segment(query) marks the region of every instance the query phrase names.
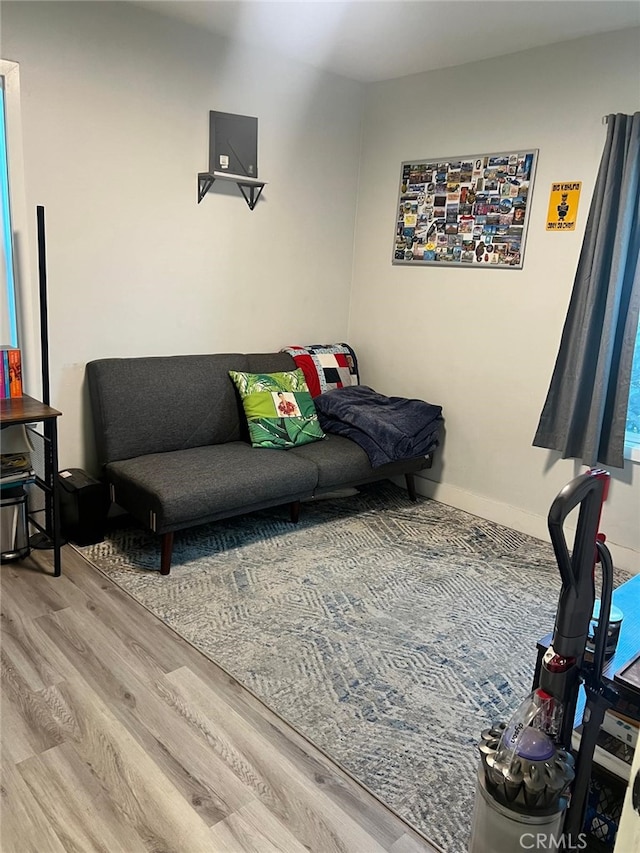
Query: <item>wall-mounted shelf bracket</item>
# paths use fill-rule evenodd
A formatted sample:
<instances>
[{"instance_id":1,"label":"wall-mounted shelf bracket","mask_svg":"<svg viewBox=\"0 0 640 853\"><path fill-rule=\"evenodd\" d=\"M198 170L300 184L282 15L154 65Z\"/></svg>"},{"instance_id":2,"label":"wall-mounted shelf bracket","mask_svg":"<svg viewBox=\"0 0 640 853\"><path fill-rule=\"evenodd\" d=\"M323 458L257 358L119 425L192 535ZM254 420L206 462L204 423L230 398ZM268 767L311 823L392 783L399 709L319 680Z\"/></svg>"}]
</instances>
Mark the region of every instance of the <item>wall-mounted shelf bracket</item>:
<instances>
[{"instance_id":1,"label":"wall-mounted shelf bracket","mask_svg":"<svg viewBox=\"0 0 640 853\"><path fill-rule=\"evenodd\" d=\"M266 182L245 176L229 173L221 172L216 172L198 173L198 202L199 204L208 192L216 179L233 182L237 184L241 191L250 209L253 210L261 194Z\"/></svg>"},{"instance_id":2,"label":"wall-mounted shelf bracket","mask_svg":"<svg viewBox=\"0 0 640 853\"><path fill-rule=\"evenodd\" d=\"M208 192L213 184L215 178L207 173L198 173L198 203L200 203L204 197Z\"/></svg>"},{"instance_id":3,"label":"wall-mounted shelf bracket","mask_svg":"<svg viewBox=\"0 0 640 853\"><path fill-rule=\"evenodd\" d=\"M250 209L253 210L261 194L265 184L264 183L256 184L246 184L238 182L238 185Z\"/></svg>"}]
</instances>

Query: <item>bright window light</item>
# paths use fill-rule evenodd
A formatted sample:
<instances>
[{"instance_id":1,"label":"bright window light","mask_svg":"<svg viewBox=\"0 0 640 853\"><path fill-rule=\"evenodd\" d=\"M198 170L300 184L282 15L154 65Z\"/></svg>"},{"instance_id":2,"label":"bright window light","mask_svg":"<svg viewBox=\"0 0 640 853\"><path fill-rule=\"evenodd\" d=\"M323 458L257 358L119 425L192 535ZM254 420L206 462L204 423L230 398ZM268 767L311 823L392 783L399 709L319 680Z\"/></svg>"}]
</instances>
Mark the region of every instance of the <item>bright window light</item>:
<instances>
[{"instance_id":1,"label":"bright window light","mask_svg":"<svg viewBox=\"0 0 640 853\"><path fill-rule=\"evenodd\" d=\"M636 337L634 358L630 385L625 438L625 457L640 462L640 323L639 323Z\"/></svg>"},{"instance_id":2,"label":"bright window light","mask_svg":"<svg viewBox=\"0 0 640 853\"><path fill-rule=\"evenodd\" d=\"M18 346L18 339L13 250L9 188L7 143L4 80L0 76L0 223L1 233L0 238L1 254L0 261L1 265L0 280L3 286L3 298L2 341L4 345Z\"/></svg>"}]
</instances>

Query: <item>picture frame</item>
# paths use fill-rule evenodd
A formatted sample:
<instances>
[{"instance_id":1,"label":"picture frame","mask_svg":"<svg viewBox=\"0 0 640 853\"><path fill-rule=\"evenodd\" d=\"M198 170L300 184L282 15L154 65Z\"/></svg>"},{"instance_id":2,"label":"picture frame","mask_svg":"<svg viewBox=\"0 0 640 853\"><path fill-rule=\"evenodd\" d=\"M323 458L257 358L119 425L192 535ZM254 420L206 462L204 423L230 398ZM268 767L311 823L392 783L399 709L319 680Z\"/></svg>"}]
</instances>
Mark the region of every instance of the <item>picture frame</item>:
<instances>
[{"instance_id":1,"label":"picture frame","mask_svg":"<svg viewBox=\"0 0 640 853\"><path fill-rule=\"evenodd\" d=\"M468 268L521 269L523 264L532 190L537 162L538 148L451 157L415 159L401 163L392 260L393 265L418 266L447 266Z\"/></svg>"}]
</instances>

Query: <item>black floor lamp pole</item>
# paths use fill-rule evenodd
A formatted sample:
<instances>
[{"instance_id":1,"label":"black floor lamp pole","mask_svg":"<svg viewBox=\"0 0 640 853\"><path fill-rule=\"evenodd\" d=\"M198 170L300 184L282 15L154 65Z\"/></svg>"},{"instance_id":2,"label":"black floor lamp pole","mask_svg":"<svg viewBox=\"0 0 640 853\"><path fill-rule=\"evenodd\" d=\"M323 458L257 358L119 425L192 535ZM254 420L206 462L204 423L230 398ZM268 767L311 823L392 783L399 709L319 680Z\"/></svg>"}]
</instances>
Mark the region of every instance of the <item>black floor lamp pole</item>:
<instances>
[{"instance_id":1,"label":"black floor lamp pole","mask_svg":"<svg viewBox=\"0 0 640 853\"><path fill-rule=\"evenodd\" d=\"M39 277L40 318L41 336L42 396L42 400L46 405L50 405L49 356L48 327L47 286L45 230L45 211L43 206L37 206L36 210L37 214L38 261Z\"/></svg>"}]
</instances>

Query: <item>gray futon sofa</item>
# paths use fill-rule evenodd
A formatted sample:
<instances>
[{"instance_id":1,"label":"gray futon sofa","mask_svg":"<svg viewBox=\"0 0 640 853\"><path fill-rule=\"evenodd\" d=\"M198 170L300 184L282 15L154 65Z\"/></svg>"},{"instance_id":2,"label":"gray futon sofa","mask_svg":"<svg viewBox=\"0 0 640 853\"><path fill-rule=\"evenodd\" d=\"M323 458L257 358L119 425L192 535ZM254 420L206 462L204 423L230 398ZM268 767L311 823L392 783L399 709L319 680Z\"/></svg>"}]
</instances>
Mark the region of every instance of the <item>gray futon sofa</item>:
<instances>
[{"instance_id":1,"label":"gray futon sofa","mask_svg":"<svg viewBox=\"0 0 640 853\"><path fill-rule=\"evenodd\" d=\"M216 354L98 359L87 364L87 375L100 473L109 486L112 500L139 522L161 536L161 574L169 574L175 531L276 505L289 504L292 521L297 521L301 500L339 489L404 474L410 498L416 500L413 472L431 466L431 454L372 467L366 452L350 438L330 433L326 439L285 450L252 448L242 405L228 371L267 373L296 369L295 361L287 352L252 354Z\"/></svg>"}]
</instances>

